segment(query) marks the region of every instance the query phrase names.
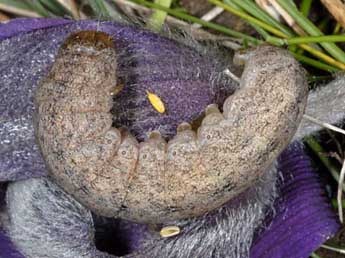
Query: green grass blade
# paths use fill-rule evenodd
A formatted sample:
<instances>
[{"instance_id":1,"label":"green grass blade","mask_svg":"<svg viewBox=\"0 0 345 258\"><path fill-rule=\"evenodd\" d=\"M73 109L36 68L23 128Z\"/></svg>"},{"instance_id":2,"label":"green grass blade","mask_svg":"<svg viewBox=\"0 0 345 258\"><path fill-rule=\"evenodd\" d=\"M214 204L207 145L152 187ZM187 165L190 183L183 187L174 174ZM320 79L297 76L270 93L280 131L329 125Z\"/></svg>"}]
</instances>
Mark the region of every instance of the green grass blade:
<instances>
[{"instance_id":1,"label":"green grass blade","mask_svg":"<svg viewBox=\"0 0 345 258\"><path fill-rule=\"evenodd\" d=\"M39 0L44 7L49 11L57 16L60 16L71 15L71 13L56 1L54 0Z\"/></svg>"},{"instance_id":2,"label":"green grass blade","mask_svg":"<svg viewBox=\"0 0 345 258\"><path fill-rule=\"evenodd\" d=\"M30 0L32 1L27 1L27 4L31 6L31 8L41 15L41 16L46 17L50 17L55 16L45 8L40 1L36 0Z\"/></svg>"},{"instance_id":3,"label":"green grass blade","mask_svg":"<svg viewBox=\"0 0 345 258\"><path fill-rule=\"evenodd\" d=\"M222 1L216 0L209 0L207 1L215 5L223 8L227 11L235 15L236 15L250 23L254 24L269 32L270 32L278 36L285 38L288 36L283 33L283 32L278 29L277 29L269 24L255 18L240 10L233 8L230 6L221 2Z\"/></svg>"},{"instance_id":4,"label":"green grass blade","mask_svg":"<svg viewBox=\"0 0 345 258\"><path fill-rule=\"evenodd\" d=\"M334 78L333 75L309 75L307 76L308 78L308 83L310 84L322 81L329 81L333 79Z\"/></svg>"},{"instance_id":5,"label":"green grass blade","mask_svg":"<svg viewBox=\"0 0 345 258\"><path fill-rule=\"evenodd\" d=\"M258 5L253 2L249 0L224 0L225 3L229 4L229 2L232 2L239 6L244 10L258 19L270 25L275 27L283 32L289 36L291 36L296 35L290 29L283 25L273 18L259 7Z\"/></svg>"},{"instance_id":6,"label":"green grass blade","mask_svg":"<svg viewBox=\"0 0 345 258\"><path fill-rule=\"evenodd\" d=\"M337 199L333 199L331 200L332 206L333 208L337 209L339 207L338 202L338 200ZM344 201L343 199L341 204L344 209L345 207L345 199Z\"/></svg>"},{"instance_id":7,"label":"green grass blade","mask_svg":"<svg viewBox=\"0 0 345 258\"><path fill-rule=\"evenodd\" d=\"M334 29L332 34L338 34L340 31L342 27L340 23L337 23Z\"/></svg>"},{"instance_id":8,"label":"green grass blade","mask_svg":"<svg viewBox=\"0 0 345 258\"><path fill-rule=\"evenodd\" d=\"M108 14L111 19L118 19L121 15L117 9L116 11L116 8L112 5L109 3L105 1L104 3L105 7L107 10Z\"/></svg>"},{"instance_id":9,"label":"green grass blade","mask_svg":"<svg viewBox=\"0 0 345 258\"><path fill-rule=\"evenodd\" d=\"M332 73L340 71L339 70L338 68L331 66L317 60L310 58L298 53L291 52L292 55L299 61L310 66Z\"/></svg>"},{"instance_id":10,"label":"green grass blade","mask_svg":"<svg viewBox=\"0 0 345 258\"><path fill-rule=\"evenodd\" d=\"M166 12L159 10L155 10L149 19L147 23L147 26L152 29L158 31L161 29L165 21L167 14ZM169 9L172 3L172 0L155 0L154 3L165 7Z\"/></svg>"},{"instance_id":11,"label":"green grass blade","mask_svg":"<svg viewBox=\"0 0 345 258\"><path fill-rule=\"evenodd\" d=\"M290 1L284 0L277 0L281 7L285 9L294 19L299 25L303 29L312 36L323 36L323 33L296 8ZM331 55L336 59L343 63L345 63L345 53L337 46L333 43L329 43L323 42L325 43L320 43L322 47L328 51L330 55Z\"/></svg>"},{"instance_id":12,"label":"green grass blade","mask_svg":"<svg viewBox=\"0 0 345 258\"><path fill-rule=\"evenodd\" d=\"M130 0L133 2L147 7L164 11L173 16L179 18L188 22L201 24L201 25L205 27L210 28L223 33L226 35L242 39L252 43L253 44L258 45L256 44L262 43L262 41L253 37L246 35L246 34L235 31L223 26L210 22L205 21L193 16L186 14L186 13L167 8L144 0Z\"/></svg>"},{"instance_id":13,"label":"green grass blade","mask_svg":"<svg viewBox=\"0 0 345 258\"><path fill-rule=\"evenodd\" d=\"M16 0L0 0L0 10L3 10L10 13L17 15L29 17L40 17L43 15L41 15L34 10L27 2Z\"/></svg>"},{"instance_id":14,"label":"green grass blade","mask_svg":"<svg viewBox=\"0 0 345 258\"><path fill-rule=\"evenodd\" d=\"M311 5L313 0L304 0L301 2L300 9L301 13L306 17L308 17L310 11Z\"/></svg>"},{"instance_id":15,"label":"green grass blade","mask_svg":"<svg viewBox=\"0 0 345 258\"><path fill-rule=\"evenodd\" d=\"M223 0L223 2L231 7L236 9L241 10L238 5L237 6L234 2L233 4L233 1L229 0Z\"/></svg>"},{"instance_id":16,"label":"green grass blade","mask_svg":"<svg viewBox=\"0 0 345 258\"><path fill-rule=\"evenodd\" d=\"M248 22L254 24L271 33L282 38L286 38L290 37L278 29L255 18L242 11L227 5L223 3L218 0L208 0L208 2L212 3L217 6L224 8L227 11L242 18ZM326 62L339 68L343 70L345 70L345 64L336 60L313 47L306 44L300 44L299 47L302 48L317 57ZM331 43L322 43L325 44L333 44Z\"/></svg>"},{"instance_id":17,"label":"green grass blade","mask_svg":"<svg viewBox=\"0 0 345 258\"><path fill-rule=\"evenodd\" d=\"M89 4L97 18L102 19L107 19L111 18L111 16L108 10L106 5L105 4L104 0L87 0L85 1Z\"/></svg>"},{"instance_id":18,"label":"green grass blade","mask_svg":"<svg viewBox=\"0 0 345 258\"><path fill-rule=\"evenodd\" d=\"M345 42L345 35L328 35L324 36L316 36L304 37L300 37L285 39L281 39L283 40L285 44L291 45L296 44L310 43L333 42Z\"/></svg>"},{"instance_id":19,"label":"green grass blade","mask_svg":"<svg viewBox=\"0 0 345 258\"><path fill-rule=\"evenodd\" d=\"M265 30L258 26L252 23L248 22L263 38L267 41L267 40L270 36L269 35ZM225 3L231 7L239 11L243 11L243 9L231 0L224 0L224 4Z\"/></svg>"},{"instance_id":20,"label":"green grass blade","mask_svg":"<svg viewBox=\"0 0 345 258\"><path fill-rule=\"evenodd\" d=\"M337 169L326 155L324 155L325 151L322 147L313 136L308 136L304 138L305 141L310 148L318 157L324 165L329 171L336 182L339 182L339 170ZM344 184L342 188L344 192L345 190L345 186Z\"/></svg>"},{"instance_id":21,"label":"green grass blade","mask_svg":"<svg viewBox=\"0 0 345 258\"><path fill-rule=\"evenodd\" d=\"M309 255L311 256L309 257L314 258L322 258L322 257L314 253L313 253Z\"/></svg>"}]
</instances>

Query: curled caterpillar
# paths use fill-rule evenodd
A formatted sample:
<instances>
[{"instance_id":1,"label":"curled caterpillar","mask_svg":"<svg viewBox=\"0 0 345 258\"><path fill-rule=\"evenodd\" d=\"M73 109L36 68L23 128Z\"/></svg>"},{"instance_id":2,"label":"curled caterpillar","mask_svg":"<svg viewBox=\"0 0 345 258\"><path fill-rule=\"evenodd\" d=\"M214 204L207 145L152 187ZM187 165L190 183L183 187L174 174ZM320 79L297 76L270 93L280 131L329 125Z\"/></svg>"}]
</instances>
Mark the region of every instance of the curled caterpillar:
<instances>
[{"instance_id":1,"label":"curled caterpillar","mask_svg":"<svg viewBox=\"0 0 345 258\"><path fill-rule=\"evenodd\" d=\"M41 83L35 95L36 110L35 127L38 142L52 178L66 191L97 214L110 217L118 217L138 222L149 223L163 223L174 220L199 216L220 206L252 185L268 168L292 138L299 124L306 105L307 93L307 84L303 70L298 63L284 50L269 46L260 46L250 54L242 76L240 89L226 99L221 112L216 104L208 106L200 126L195 132L189 123L183 123L178 126L176 135L168 142L156 131L151 132L148 139L139 143L130 133L125 130L112 127L112 97L116 84L116 50L112 39L105 33L93 31L83 31L71 35L61 47L55 62L47 76Z\"/></svg>"}]
</instances>

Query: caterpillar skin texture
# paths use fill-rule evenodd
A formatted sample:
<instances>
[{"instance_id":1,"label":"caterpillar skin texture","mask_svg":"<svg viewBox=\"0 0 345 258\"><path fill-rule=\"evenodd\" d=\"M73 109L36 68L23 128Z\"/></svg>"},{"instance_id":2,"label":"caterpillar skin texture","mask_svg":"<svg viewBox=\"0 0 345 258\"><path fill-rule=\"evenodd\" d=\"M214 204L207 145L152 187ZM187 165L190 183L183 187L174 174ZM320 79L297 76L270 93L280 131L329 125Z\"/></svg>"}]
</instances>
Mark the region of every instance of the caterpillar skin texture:
<instances>
[{"instance_id":1,"label":"caterpillar skin texture","mask_svg":"<svg viewBox=\"0 0 345 258\"><path fill-rule=\"evenodd\" d=\"M116 51L111 38L105 32L85 31L71 35L64 43L48 75L39 86L35 98L37 113L35 125L38 141L50 174L62 188L91 210L102 216L117 217L144 223L159 223L198 216L219 207L257 181L291 140L299 124L306 105L307 93L307 84L303 70L299 65L286 51L269 46L262 46L253 51L247 62L242 76L240 89L225 100L222 113L216 105L210 105L205 111L205 116L196 133L188 123L182 123L177 129L176 135L167 143L158 132L152 132L146 140L140 143L126 131L112 127L112 93L116 85Z\"/></svg>"}]
</instances>

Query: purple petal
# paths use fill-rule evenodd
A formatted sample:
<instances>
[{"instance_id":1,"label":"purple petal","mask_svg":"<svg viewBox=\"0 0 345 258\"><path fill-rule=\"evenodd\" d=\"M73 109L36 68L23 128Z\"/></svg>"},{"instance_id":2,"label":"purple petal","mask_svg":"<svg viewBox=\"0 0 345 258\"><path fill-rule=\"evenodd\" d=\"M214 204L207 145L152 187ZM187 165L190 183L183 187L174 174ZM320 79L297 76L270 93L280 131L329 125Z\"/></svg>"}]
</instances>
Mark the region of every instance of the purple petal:
<instances>
[{"instance_id":1,"label":"purple petal","mask_svg":"<svg viewBox=\"0 0 345 258\"><path fill-rule=\"evenodd\" d=\"M53 19L32 18L32 19L23 18L19 18L17 19L13 19L11 20L7 23L0 23L0 40L17 35L18 34L24 33L38 29L41 29L49 27L62 25L65 24L72 22L72 20L62 19L61 18Z\"/></svg>"},{"instance_id":2,"label":"purple petal","mask_svg":"<svg viewBox=\"0 0 345 258\"><path fill-rule=\"evenodd\" d=\"M13 244L10 240L5 234L1 227L0 228L0 257L9 258L25 258L20 252L16 250Z\"/></svg>"},{"instance_id":3,"label":"purple petal","mask_svg":"<svg viewBox=\"0 0 345 258\"><path fill-rule=\"evenodd\" d=\"M311 166L310 158L306 154L303 149L302 144L294 142L289 148L283 152L279 159L279 168L283 175L284 181L280 188L282 194L279 200L276 204L276 215L273 220L268 225L267 229L261 233L254 243L251 250L251 258L262 258L266 257L275 258L287 257L292 258L306 258L323 243L337 232L340 226L336 216L332 210L322 185L317 174Z\"/></svg>"},{"instance_id":4,"label":"purple petal","mask_svg":"<svg viewBox=\"0 0 345 258\"><path fill-rule=\"evenodd\" d=\"M47 72L53 62L59 46L70 33L81 30L96 30L103 31L114 37L118 56L118 71L119 82L126 85L123 91L115 97L113 110L115 126L125 126L139 139L144 139L149 131L160 130L164 137L170 137L175 134L177 125L184 121L190 121L201 115L208 104L222 102L225 96L230 95L237 85L223 76L221 72L230 64L225 56L220 59L212 53L204 53L182 43L145 30L113 22L83 21L74 22L62 19L20 19L1 26L0 31L2 37L11 37L0 42L0 52L3 53L0 62L0 77L2 77L0 111L1 116L0 129L0 181L16 180L45 175L45 167L35 142L32 118L34 113L33 94L37 85ZM167 112L163 115L155 111L147 100L146 89L162 97L167 107Z\"/></svg>"},{"instance_id":5,"label":"purple petal","mask_svg":"<svg viewBox=\"0 0 345 258\"><path fill-rule=\"evenodd\" d=\"M0 222L0 257L9 258L24 258L24 257L21 253L17 251L15 247L9 238L5 233L1 226L1 220ZM5 185L0 183L0 211L4 209L5 201L5 196L6 190Z\"/></svg>"}]
</instances>

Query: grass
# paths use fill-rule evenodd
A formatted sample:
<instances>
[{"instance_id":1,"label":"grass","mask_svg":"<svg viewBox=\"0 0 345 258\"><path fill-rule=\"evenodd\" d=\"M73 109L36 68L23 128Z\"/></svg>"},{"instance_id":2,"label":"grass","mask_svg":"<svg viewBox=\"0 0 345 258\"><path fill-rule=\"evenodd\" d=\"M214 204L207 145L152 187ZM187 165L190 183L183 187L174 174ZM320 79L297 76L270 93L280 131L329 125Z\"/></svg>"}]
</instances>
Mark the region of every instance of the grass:
<instances>
[{"instance_id":1,"label":"grass","mask_svg":"<svg viewBox=\"0 0 345 258\"><path fill-rule=\"evenodd\" d=\"M154 12L149 19L147 23L147 26L152 29L158 31L159 31L164 24L167 14L166 12L158 10L155 10ZM154 3L157 3L155 4L160 5L169 9L170 9L172 2L172 0L155 0Z\"/></svg>"},{"instance_id":2,"label":"grass","mask_svg":"<svg viewBox=\"0 0 345 258\"><path fill-rule=\"evenodd\" d=\"M300 61L308 66L328 72L336 72L340 70L345 70L345 52L334 43L339 42L345 41L345 35L324 35L314 23L307 19L313 0L303 0L299 10L288 0L276 0L285 10L308 35L299 36L293 28L289 27L273 18L265 12L252 0L207 0L211 3L222 8L226 11L243 19L256 29L262 38L255 37L231 29L210 21L205 21L197 17L190 15L180 8L171 8L178 5L178 1L168 0L156 0L152 1L140 0L132 0L130 1L155 10L148 20L148 27L159 30L168 14L182 20L192 23L196 23L230 37L234 37L242 40L244 47L248 42L252 45L260 44L265 41L271 44L279 46L294 46L289 48L293 55ZM15 0L0 0L0 10L17 15L32 17L59 17L63 16L77 19L89 17L96 17L100 19L111 19L118 14L114 9L114 1L94 0L88 0L82 1L84 5L89 7L87 16L77 6L76 1L72 0L67 1L57 0L29 0L25 1Z\"/></svg>"},{"instance_id":3,"label":"grass","mask_svg":"<svg viewBox=\"0 0 345 258\"><path fill-rule=\"evenodd\" d=\"M208 0L208 2L244 20L258 32L256 36L246 34L216 23L211 20L205 20L187 13L180 5L178 0L131 0L130 2L154 10L148 19L147 26L156 31L160 30L168 15L189 23L195 23L201 25L205 29L210 29L214 32L224 36L229 37L229 41L236 39L236 43L240 42L243 48L264 43L265 42L281 47L285 47L307 68L309 81L313 84L319 80L331 77L339 71L345 71L345 53L338 43L345 42L345 35L338 34L343 28L333 20L331 16L327 17L318 24L308 19L311 9L317 1L309 0L302 0L299 6L294 5L291 0L275 0L285 12L278 13L286 18L290 18L289 22L285 23L275 19L259 7L255 0ZM84 19L90 17L95 17L99 19L113 19L119 14L116 5L116 0L35 0L0 0L0 20L4 20L8 17L68 17L76 19ZM327 154L327 146L313 137L306 137L305 142L316 155L319 163L324 165L337 183L339 179L339 168ZM322 246L326 248L340 252L344 251L340 248ZM309 257L322 258L314 253ZM333 205L339 208L339 202ZM342 145L337 141L338 147ZM339 151L345 152L341 148ZM340 153L341 158L344 153ZM341 187L345 192L345 187ZM337 140L336 136L333 141Z\"/></svg>"}]
</instances>

